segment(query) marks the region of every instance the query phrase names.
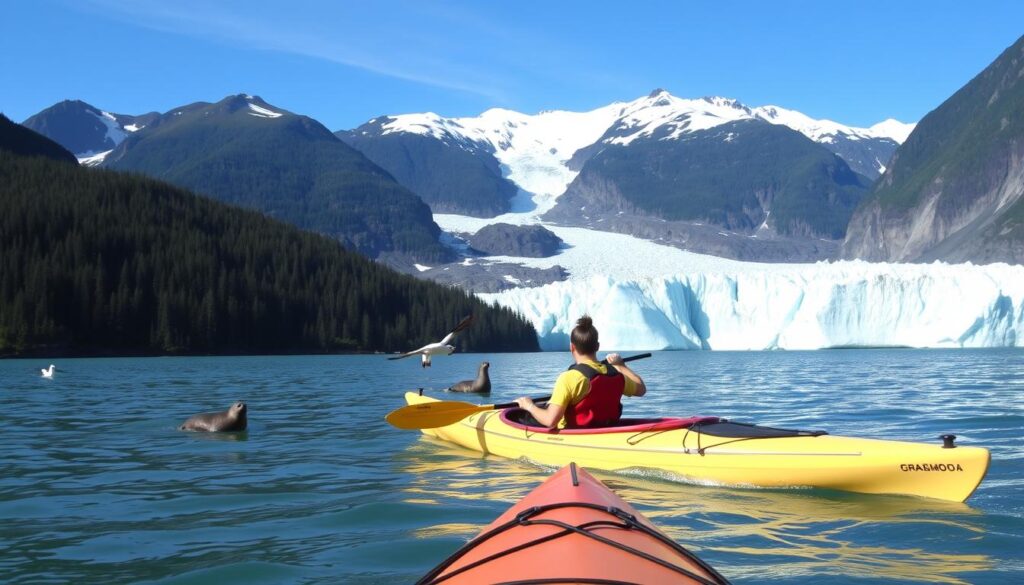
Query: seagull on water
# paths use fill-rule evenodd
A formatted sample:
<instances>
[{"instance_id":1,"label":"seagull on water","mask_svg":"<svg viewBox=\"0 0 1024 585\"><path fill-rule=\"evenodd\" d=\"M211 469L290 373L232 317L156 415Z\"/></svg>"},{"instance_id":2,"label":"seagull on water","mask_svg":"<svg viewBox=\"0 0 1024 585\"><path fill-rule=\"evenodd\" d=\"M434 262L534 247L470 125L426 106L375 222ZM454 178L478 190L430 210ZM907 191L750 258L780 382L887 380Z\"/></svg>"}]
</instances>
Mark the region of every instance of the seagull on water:
<instances>
[{"instance_id":1,"label":"seagull on water","mask_svg":"<svg viewBox=\"0 0 1024 585\"><path fill-rule=\"evenodd\" d=\"M50 364L48 369L41 369L41 373L42 377L47 378L52 378L54 373L55 366L52 364Z\"/></svg>"},{"instance_id":2,"label":"seagull on water","mask_svg":"<svg viewBox=\"0 0 1024 585\"><path fill-rule=\"evenodd\" d=\"M450 355L455 351L455 347L449 344L457 333L464 330L470 326L473 320L473 315L471 314L459 322L440 342L432 343L415 350L407 352L397 356L387 358L390 360L395 360L417 355L421 355L421 367L431 367L431 357L435 355Z\"/></svg>"}]
</instances>

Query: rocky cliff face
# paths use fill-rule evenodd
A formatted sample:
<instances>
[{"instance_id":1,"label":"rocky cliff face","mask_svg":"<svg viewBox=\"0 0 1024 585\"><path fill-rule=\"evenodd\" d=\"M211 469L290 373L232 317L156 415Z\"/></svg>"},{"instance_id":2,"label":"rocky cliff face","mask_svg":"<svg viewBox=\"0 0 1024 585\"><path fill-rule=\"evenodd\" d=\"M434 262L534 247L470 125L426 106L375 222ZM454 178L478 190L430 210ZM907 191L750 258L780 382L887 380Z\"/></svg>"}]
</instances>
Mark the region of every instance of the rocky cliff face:
<instances>
[{"instance_id":1,"label":"rocky cliff face","mask_svg":"<svg viewBox=\"0 0 1024 585\"><path fill-rule=\"evenodd\" d=\"M1015 263L1024 262L1024 36L979 75L922 120L892 160L889 168L852 216L843 245L843 257L877 261L943 261L985 263L1001 261Z\"/></svg>"}]
</instances>

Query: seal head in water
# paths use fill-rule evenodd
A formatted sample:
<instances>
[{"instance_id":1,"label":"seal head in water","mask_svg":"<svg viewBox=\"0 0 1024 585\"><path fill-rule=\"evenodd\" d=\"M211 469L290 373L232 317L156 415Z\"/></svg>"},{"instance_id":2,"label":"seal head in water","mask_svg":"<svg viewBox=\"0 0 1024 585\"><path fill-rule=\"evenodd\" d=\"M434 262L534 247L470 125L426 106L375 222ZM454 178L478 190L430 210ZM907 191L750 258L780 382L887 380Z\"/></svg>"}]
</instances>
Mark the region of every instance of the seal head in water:
<instances>
[{"instance_id":1,"label":"seal head in water","mask_svg":"<svg viewBox=\"0 0 1024 585\"><path fill-rule=\"evenodd\" d=\"M195 415L186 420L179 428L179 430L215 432L234 432L247 430L247 408L244 402L238 401L225 411L205 413Z\"/></svg>"},{"instance_id":2,"label":"seal head in water","mask_svg":"<svg viewBox=\"0 0 1024 585\"><path fill-rule=\"evenodd\" d=\"M488 393L492 390L488 372L490 363L485 361L480 364L476 379L460 381L448 388L448 391L454 392L475 393Z\"/></svg>"}]
</instances>

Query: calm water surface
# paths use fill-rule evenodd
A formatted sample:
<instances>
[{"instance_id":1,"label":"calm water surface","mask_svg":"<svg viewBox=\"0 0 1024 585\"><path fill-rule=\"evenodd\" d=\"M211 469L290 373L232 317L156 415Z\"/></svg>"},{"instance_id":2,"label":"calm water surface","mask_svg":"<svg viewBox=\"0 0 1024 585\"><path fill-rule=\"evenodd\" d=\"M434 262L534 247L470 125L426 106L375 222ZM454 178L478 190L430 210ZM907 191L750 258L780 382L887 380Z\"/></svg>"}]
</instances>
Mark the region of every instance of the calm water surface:
<instances>
[{"instance_id":1,"label":"calm water surface","mask_svg":"<svg viewBox=\"0 0 1024 585\"><path fill-rule=\"evenodd\" d=\"M402 391L423 386L428 392L474 376L479 361L490 360L494 391L487 403L546 393L568 354L453 355L424 371L414 359L390 363L382 356L101 359L60 359L55 380L41 379L38 371L52 360L0 360L0 583L409 583L440 561L549 475L550 470L524 462L487 457L386 425L382 416L402 404ZM832 433L930 442L946 431L960 435L959 443L990 447L993 459L988 478L965 505L912 497L858 495L824 491L723 488L677 483L651 476L594 473L672 536L738 583L1024 583L1024 351L851 350L810 352L663 352L635 365L651 389L649 396L626 403L629 414L710 414L758 423L824 429ZM193 413L223 409L240 398L249 404L249 432L233 435L182 433L175 427Z\"/></svg>"}]
</instances>

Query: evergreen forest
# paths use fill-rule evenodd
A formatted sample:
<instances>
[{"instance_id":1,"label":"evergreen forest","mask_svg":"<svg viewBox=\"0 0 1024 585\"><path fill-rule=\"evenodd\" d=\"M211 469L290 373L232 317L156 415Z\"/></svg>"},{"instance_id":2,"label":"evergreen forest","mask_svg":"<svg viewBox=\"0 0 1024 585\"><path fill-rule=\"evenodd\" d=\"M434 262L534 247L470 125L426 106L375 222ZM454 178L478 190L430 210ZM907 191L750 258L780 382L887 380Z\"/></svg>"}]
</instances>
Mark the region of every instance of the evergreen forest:
<instances>
[{"instance_id":1,"label":"evergreen forest","mask_svg":"<svg viewBox=\"0 0 1024 585\"><path fill-rule=\"evenodd\" d=\"M456 339L460 351L538 351L536 334L531 325L511 310L488 305L466 292L402 275L349 251L330 238L303 231L257 213L220 203L153 179L107 170L83 168L42 156L19 156L5 150L0 151L0 355L119 355L407 351L438 340L464 316L475 314L475 324Z\"/></svg>"}]
</instances>

